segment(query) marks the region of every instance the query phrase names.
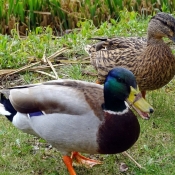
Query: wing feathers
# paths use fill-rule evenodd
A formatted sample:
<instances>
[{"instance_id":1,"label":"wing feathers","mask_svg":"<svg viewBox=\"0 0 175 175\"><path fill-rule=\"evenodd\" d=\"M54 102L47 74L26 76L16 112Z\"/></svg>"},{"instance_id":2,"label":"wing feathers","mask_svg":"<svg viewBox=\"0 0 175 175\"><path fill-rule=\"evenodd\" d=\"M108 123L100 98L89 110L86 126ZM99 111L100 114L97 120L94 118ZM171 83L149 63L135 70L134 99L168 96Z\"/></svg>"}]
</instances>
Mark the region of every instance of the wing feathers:
<instances>
[{"instance_id":1,"label":"wing feathers","mask_svg":"<svg viewBox=\"0 0 175 175\"><path fill-rule=\"evenodd\" d=\"M102 114L101 104L104 102L103 95L103 86L92 83L85 82L72 80L57 80L55 81L51 81L40 84L33 85L21 87L17 87L10 90L10 94L9 98L13 106L18 112L25 113L29 113L39 111L37 110L43 111L46 113L62 113L74 115L80 115L88 112L92 109L96 115L100 117Z\"/></svg>"}]
</instances>

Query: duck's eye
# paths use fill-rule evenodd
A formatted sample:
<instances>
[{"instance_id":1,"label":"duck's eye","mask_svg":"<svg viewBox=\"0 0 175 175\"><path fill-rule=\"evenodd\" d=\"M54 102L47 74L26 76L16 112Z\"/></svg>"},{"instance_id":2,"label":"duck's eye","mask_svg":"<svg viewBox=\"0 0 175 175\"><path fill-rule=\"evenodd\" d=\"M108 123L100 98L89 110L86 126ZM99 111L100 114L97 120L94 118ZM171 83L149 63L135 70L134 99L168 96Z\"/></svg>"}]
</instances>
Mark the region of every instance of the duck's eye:
<instances>
[{"instance_id":1,"label":"duck's eye","mask_svg":"<svg viewBox=\"0 0 175 175\"><path fill-rule=\"evenodd\" d=\"M125 83L124 79L123 79L119 77L117 77L116 80L121 83Z\"/></svg>"}]
</instances>

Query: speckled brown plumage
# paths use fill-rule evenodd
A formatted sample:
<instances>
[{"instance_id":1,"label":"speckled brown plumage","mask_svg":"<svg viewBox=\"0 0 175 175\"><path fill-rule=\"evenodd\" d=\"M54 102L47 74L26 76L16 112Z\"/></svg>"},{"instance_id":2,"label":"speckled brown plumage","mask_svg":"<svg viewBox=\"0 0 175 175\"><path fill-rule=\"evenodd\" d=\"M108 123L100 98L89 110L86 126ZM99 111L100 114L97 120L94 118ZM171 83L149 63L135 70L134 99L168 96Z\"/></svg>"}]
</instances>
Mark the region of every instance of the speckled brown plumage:
<instances>
[{"instance_id":1,"label":"speckled brown plumage","mask_svg":"<svg viewBox=\"0 0 175 175\"><path fill-rule=\"evenodd\" d=\"M136 77L137 82L141 91L154 90L162 87L168 83L175 75L175 58L170 49L168 45L164 42L162 38L166 37L174 41L175 41L175 18L170 15L166 13L161 12L152 17L149 23L148 28L148 33L147 40L142 38L126 38L122 37L110 39L98 39L102 41L85 49L90 54L91 58L91 62L93 66L97 69L98 73L98 82L103 83L107 74L113 67L120 66L127 68L133 72Z\"/></svg>"}]
</instances>

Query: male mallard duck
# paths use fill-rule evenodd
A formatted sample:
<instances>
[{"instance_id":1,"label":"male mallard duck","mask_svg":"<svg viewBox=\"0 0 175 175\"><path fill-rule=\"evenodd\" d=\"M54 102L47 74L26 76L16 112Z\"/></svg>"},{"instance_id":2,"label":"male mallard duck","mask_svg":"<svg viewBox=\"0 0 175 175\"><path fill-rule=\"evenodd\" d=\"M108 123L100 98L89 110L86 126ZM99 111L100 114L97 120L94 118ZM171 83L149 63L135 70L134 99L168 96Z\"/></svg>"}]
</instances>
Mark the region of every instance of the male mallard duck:
<instances>
[{"instance_id":1,"label":"male mallard duck","mask_svg":"<svg viewBox=\"0 0 175 175\"><path fill-rule=\"evenodd\" d=\"M63 160L68 169L70 175L74 175L76 174L72 166L72 159L74 158L78 160L78 162L91 166L101 163L99 161L89 159L77 153L80 152L95 154L113 154L122 152L130 148L138 139L140 131L140 127L137 118L124 101L129 97L131 103L144 112L153 112L152 108L142 97L138 98L138 94L136 82L134 75L128 70L119 67L111 70L108 75L105 81L104 86L93 83L75 80L61 80L51 81L40 84L33 84L26 86L20 86L9 89L3 89L0 91L1 95L1 99L0 114L4 115L19 129L23 131L43 138L63 153Z\"/></svg>"},{"instance_id":2,"label":"male mallard duck","mask_svg":"<svg viewBox=\"0 0 175 175\"><path fill-rule=\"evenodd\" d=\"M169 14L161 12L152 17L148 25L147 40L142 38L129 38L119 37L111 39L105 39L95 38L102 41L91 46L87 46L85 49L89 54L91 58L91 62L93 66L97 69L98 73L98 81L100 84L103 83L107 74L113 67L120 66L124 67L132 71L136 78L139 88L142 92L144 98L147 90L154 90L162 87L168 83L175 75L175 58L172 53L168 45L163 41L163 37L166 37L175 42L175 18Z\"/></svg>"}]
</instances>

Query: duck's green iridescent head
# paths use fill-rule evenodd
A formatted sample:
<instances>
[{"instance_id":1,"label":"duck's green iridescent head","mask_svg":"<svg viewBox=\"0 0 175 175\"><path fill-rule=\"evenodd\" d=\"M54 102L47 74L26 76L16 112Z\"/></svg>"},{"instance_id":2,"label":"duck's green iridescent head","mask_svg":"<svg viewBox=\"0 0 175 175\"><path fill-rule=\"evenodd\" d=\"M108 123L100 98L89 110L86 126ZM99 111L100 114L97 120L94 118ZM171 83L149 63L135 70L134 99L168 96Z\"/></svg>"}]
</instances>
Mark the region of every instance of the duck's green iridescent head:
<instances>
[{"instance_id":1,"label":"duck's green iridescent head","mask_svg":"<svg viewBox=\"0 0 175 175\"><path fill-rule=\"evenodd\" d=\"M117 68L112 69L108 74L104 84L104 94L106 97L104 98L108 98L110 95L110 99L112 97L122 101L126 100L127 97L128 99L131 90L130 87L133 87L135 90L137 87L136 81L135 77L132 72L124 68L120 67L115 67Z\"/></svg>"},{"instance_id":2,"label":"duck's green iridescent head","mask_svg":"<svg viewBox=\"0 0 175 175\"><path fill-rule=\"evenodd\" d=\"M133 106L136 110L136 111L140 111L143 115L144 114L143 118L148 115L143 113L152 113L154 111L150 104L145 101L140 93L137 88L137 85L135 77L132 72L124 68L120 67L116 67L109 72L104 84L104 96L105 104L103 105L103 109L108 110L115 111L117 112L122 111L127 108L126 107L124 100L125 102L127 100L129 104Z\"/></svg>"}]
</instances>

